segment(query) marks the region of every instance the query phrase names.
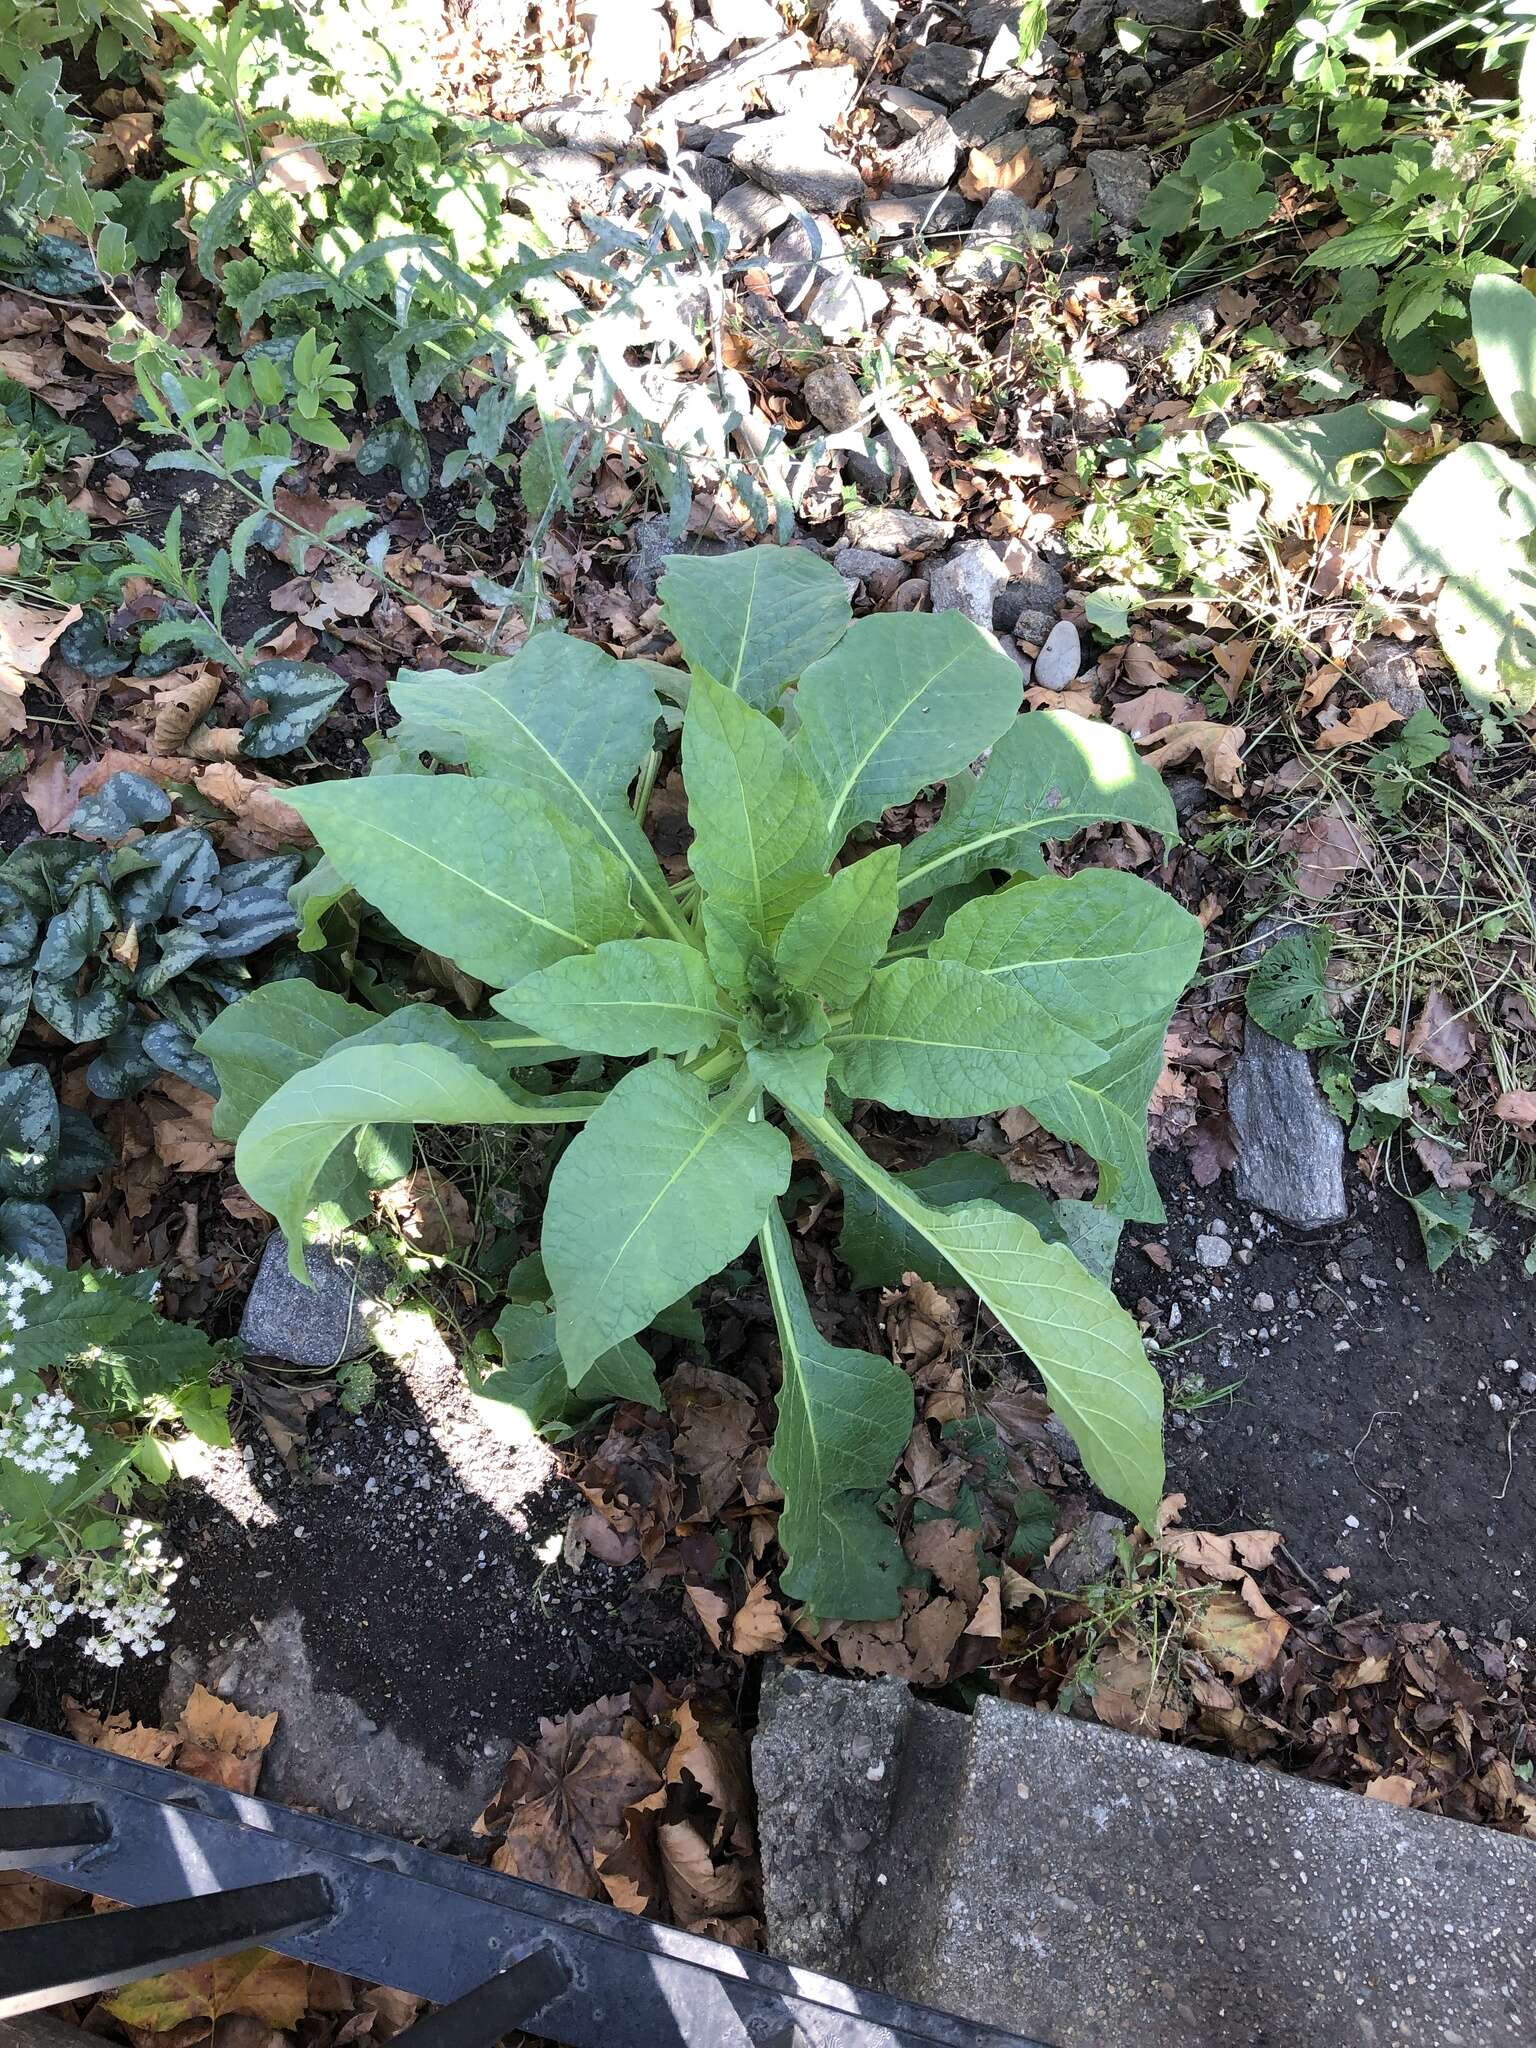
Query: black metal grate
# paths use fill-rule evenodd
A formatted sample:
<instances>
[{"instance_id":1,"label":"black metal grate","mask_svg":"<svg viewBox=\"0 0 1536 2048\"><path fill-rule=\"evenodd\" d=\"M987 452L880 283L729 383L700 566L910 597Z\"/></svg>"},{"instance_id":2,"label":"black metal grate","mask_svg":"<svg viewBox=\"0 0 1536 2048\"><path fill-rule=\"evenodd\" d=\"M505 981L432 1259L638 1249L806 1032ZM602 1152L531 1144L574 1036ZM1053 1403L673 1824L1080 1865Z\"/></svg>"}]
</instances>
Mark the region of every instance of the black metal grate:
<instances>
[{"instance_id":1,"label":"black metal grate","mask_svg":"<svg viewBox=\"0 0 1536 2048\"><path fill-rule=\"evenodd\" d=\"M132 1909L0 1934L0 2019L261 1943L316 1965L420 1995L441 2007L398 2038L410 2048L486 2048L515 2028L575 2048L1045 2048L1040 2044L842 1983L454 1859L0 1721L0 1867L21 1868L106 1896Z\"/></svg>"}]
</instances>

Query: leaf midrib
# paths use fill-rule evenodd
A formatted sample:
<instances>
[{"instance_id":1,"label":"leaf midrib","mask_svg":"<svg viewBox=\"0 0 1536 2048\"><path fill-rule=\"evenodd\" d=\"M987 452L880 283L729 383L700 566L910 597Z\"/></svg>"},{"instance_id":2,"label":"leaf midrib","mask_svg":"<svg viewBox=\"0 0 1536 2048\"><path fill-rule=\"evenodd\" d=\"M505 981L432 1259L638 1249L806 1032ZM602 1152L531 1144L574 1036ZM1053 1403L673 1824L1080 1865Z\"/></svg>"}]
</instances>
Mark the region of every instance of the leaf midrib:
<instances>
[{"instance_id":1,"label":"leaf midrib","mask_svg":"<svg viewBox=\"0 0 1536 2048\"><path fill-rule=\"evenodd\" d=\"M965 658L958 651L939 669L930 673L916 692L908 698L883 728L858 760L852 772L847 778L829 815L829 821L834 833L840 821L843 811L860 776L871 760L922 697Z\"/></svg>"}]
</instances>

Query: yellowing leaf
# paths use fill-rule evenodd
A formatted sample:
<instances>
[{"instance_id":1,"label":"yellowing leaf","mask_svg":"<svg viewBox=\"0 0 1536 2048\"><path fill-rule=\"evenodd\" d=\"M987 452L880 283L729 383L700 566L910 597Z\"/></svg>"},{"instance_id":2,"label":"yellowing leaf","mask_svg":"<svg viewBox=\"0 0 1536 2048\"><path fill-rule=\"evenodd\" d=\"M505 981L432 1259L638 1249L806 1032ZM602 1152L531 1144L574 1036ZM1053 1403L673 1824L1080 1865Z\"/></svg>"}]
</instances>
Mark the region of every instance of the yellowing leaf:
<instances>
[{"instance_id":1,"label":"yellowing leaf","mask_svg":"<svg viewBox=\"0 0 1536 2048\"><path fill-rule=\"evenodd\" d=\"M217 2020L232 2013L248 2013L279 2029L295 2028L308 2007L309 1965L260 1948L253 1948L208 1964L173 1971L128 1985L106 2002L106 2009L125 2024L162 2034L195 2019Z\"/></svg>"},{"instance_id":2,"label":"yellowing leaf","mask_svg":"<svg viewBox=\"0 0 1536 2048\"><path fill-rule=\"evenodd\" d=\"M1189 1632L1191 1641L1219 1668L1241 1683L1272 1666L1289 1632L1289 1624L1273 1613L1256 1614L1240 1592L1217 1591L1204 1605Z\"/></svg>"}]
</instances>

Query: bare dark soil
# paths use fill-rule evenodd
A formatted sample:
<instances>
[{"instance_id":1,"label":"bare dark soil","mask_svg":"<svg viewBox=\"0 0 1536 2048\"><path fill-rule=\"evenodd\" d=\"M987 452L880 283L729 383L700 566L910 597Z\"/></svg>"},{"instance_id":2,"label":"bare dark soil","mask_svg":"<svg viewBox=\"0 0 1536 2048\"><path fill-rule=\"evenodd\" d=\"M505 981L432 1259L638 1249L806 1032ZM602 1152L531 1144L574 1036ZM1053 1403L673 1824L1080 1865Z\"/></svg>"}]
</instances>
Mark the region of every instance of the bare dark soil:
<instances>
[{"instance_id":1,"label":"bare dark soil","mask_svg":"<svg viewBox=\"0 0 1536 2048\"><path fill-rule=\"evenodd\" d=\"M198 1484L174 1487L164 1506L168 1536L185 1560L167 1652L180 1667L208 1674L232 1645L296 1610L316 1689L342 1695L452 1778L461 1777L464 1752L536 1736L539 1722L655 1675L669 1677L694 1668L707 1649L676 1584L642 1591L640 1568L611 1567L588 1555L575 1571L560 1557L564 1525L585 1502L540 1443L504 1444L476 1418L458 1361L443 1344L428 1342L396 1368L380 1364L380 1396L362 1417L349 1417L333 1402L317 1413L304 1440L280 1457L252 1401L237 1415L235 1450L211 1455ZM56 1726L64 1696L158 1725L167 1657L106 1673L61 1643L28 1658L28 1719ZM271 1396L274 1413L296 1413L280 1383Z\"/></svg>"},{"instance_id":2,"label":"bare dark soil","mask_svg":"<svg viewBox=\"0 0 1536 2048\"><path fill-rule=\"evenodd\" d=\"M1459 1255L1431 1275L1412 1214L1397 1198L1350 1175L1351 1217L1338 1231L1315 1236L1291 1233L1238 1202L1226 1177L1207 1189L1158 1161L1169 1221L1161 1231L1131 1225L1123 1239L1116 1288L1128 1305L1157 1304L1163 1347L1160 1363L1175 1405L1168 1432L1169 1485L1188 1494L1187 1525L1206 1528L1277 1527L1296 1563L1331 1596L1326 1570L1347 1566L1353 1605L1480 1631L1523 1633L1536 1605L1536 1283L1521 1269L1527 1230L1509 1213L1492 1220L1499 1249L1484 1263ZM1225 1269L1201 1266L1196 1240L1221 1226L1233 1250ZM1138 1246L1151 1241L1167 1246L1170 1270L1162 1273ZM1233 1393L1200 1406L1183 1406L1228 1385Z\"/></svg>"}]
</instances>

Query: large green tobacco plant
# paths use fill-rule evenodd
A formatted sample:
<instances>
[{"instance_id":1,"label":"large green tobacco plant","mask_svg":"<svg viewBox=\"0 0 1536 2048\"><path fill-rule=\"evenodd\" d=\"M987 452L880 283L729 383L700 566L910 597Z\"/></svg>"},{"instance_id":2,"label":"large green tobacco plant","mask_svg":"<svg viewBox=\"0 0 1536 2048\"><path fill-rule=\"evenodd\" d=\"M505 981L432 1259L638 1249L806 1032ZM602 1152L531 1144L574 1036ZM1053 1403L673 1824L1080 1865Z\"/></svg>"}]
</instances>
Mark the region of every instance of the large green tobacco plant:
<instances>
[{"instance_id":1,"label":"large green tobacco plant","mask_svg":"<svg viewBox=\"0 0 1536 2048\"><path fill-rule=\"evenodd\" d=\"M820 1614L871 1617L896 1611L902 1553L873 1501L911 1430L912 1392L894 1364L825 1341L811 1318L781 1213L795 1129L915 1266L971 1288L1036 1365L1095 1482L1150 1524L1163 1481L1160 1386L1131 1320L1068 1248L1050 1205L1026 1188L970 1200L995 1162L958 1155L979 1173L891 1175L864 1155L845 1113L861 1097L920 1118L965 1118L1019 1104L1100 1162L1100 1202L1126 1216L1160 1215L1145 1156L1144 1117L1168 1015L1201 953L1200 925L1158 889L1113 869L1047 874L1041 843L1109 818L1175 834L1167 793L1118 732L1062 713L1020 713L1018 668L959 615L851 618L842 580L808 552L759 547L722 560L679 559L663 581L663 613L690 666L687 678L551 632L475 675L401 675L391 689L404 745L470 771L316 784L292 798L336 870L405 934L493 988L490 1022L413 1004L381 1020L302 983L287 981L236 1003L198 1041L216 1066L241 1181L286 1231L296 1275L306 1218L361 1213L375 1157L413 1123L572 1125L549 1183L540 1244L553 1318L508 1351L526 1365L556 1354L578 1396L660 1398L639 1334L756 1239L781 1335L784 1376L771 1469L784 1494L785 1588ZM680 745L693 834L688 879L669 884L636 816L654 781L659 685L687 698ZM938 820L907 846L867 844L883 811L947 784ZM626 1063L602 1092L556 1088L548 1069L583 1054Z\"/></svg>"}]
</instances>

